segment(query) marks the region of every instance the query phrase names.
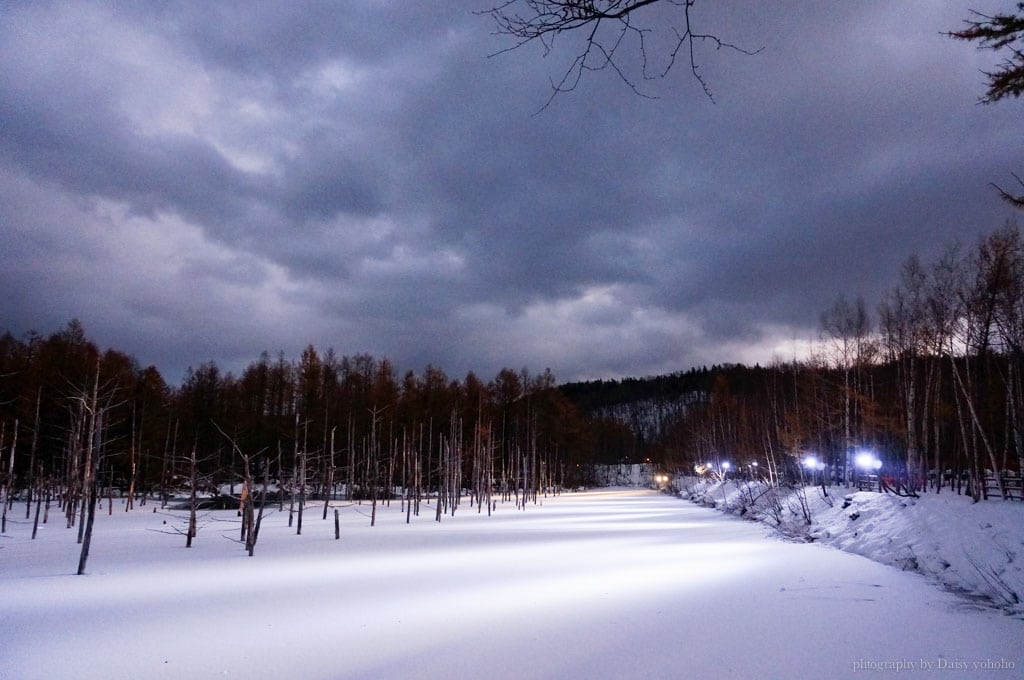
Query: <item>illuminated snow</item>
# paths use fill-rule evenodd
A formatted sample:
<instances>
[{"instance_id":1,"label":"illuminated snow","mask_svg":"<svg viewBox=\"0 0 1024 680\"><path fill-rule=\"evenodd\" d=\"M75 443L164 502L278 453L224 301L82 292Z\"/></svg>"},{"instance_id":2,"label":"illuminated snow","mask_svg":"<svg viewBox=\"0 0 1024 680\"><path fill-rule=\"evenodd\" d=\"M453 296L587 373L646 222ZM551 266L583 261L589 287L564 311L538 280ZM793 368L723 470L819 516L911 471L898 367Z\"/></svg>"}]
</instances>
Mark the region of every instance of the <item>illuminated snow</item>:
<instances>
[{"instance_id":1,"label":"illuminated snow","mask_svg":"<svg viewBox=\"0 0 1024 680\"><path fill-rule=\"evenodd\" d=\"M301 537L287 527L287 512L267 517L253 559L238 544L235 512L209 513L191 550L176 533L182 513L152 513L152 505L130 512L100 513L87 576L72 576L77 560L76 533L53 518L32 542L30 523L12 524L0 542L0 678L304 678L606 678L855 677L858 660L929 659L1010 660L1017 670L983 677L1020 677L1022 621L972 607L917 576L821 546L782 542L765 535L765 529L652 491L618 490L552 496L522 511L500 503L492 518L466 507L437 524L430 506L408 526L398 504L378 509L377 527L369 527L368 507L342 505L341 541L334 541L333 516L322 522L320 506L308 509Z\"/></svg>"}]
</instances>

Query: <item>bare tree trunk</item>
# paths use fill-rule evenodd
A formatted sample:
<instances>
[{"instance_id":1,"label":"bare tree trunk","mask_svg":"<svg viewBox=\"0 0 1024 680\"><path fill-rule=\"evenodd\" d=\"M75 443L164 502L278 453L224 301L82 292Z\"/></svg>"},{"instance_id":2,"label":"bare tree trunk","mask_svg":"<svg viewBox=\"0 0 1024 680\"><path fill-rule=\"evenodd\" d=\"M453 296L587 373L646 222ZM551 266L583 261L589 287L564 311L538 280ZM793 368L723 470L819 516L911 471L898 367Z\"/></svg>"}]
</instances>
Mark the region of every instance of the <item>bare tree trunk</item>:
<instances>
[{"instance_id":1,"label":"bare tree trunk","mask_svg":"<svg viewBox=\"0 0 1024 680\"><path fill-rule=\"evenodd\" d=\"M85 521L86 527L84 533L78 566L77 575L83 575L85 572L86 564L89 556L97 499L97 492L95 475L94 474L92 482L86 491L86 497L83 506L88 505L88 513Z\"/></svg>"},{"instance_id":2,"label":"bare tree trunk","mask_svg":"<svg viewBox=\"0 0 1024 680\"><path fill-rule=\"evenodd\" d=\"M996 461L994 452L985 433L974 405L972 397L967 385L965 385L954 362L953 367L953 375L963 394L976 434L981 440L993 469L1001 496L1005 499L1005 490L1002 478L999 472L999 467ZM979 478L979 484L983 485L983 480ZM981 467L976 464L976 467Z\"/></svg>"},{"instance_id":3,"label":"bare tree trunk","mask_svg":"<svg viewBox=\"0 0 1024 680\"><path fill-rule=\"evenodd\" d=\"M89 554L97 501L97 473L100 461L99 448L102 427L101 416L98 410L99 370L99 361L97 359L96 374L87 409L89 413L89 426L87 430L86 455L86 462L83 475L83 490L85 494L82 510L84 511L88 505L88 516L83 520L84 528L80 526L79 542L82 546L77 572L78 576L84 574Z\"/></svg>"},{"instance_id":4,"label":"bare tree trunk","mask_svg":"<svg viewBox=\"0 0 1024 680\"><path fill-rule=\"evenodd\" d=\"M60 507L65 516L67 529L74 527L75 505L77 497L79 477L78 470L81 444L80 439L80 429L83 418L81 406L79 404L79 412L76 417L73 413L70 432L66 436L66 448L65 465L63 471L65 491L61 499Z\"/></svg>"},{"instance_id":5,"label":"bare tree trunk","mask_svg":"<svg viewBox=\"0 0 1024 680\"><path fill-rule=\"evenodd\" d=\"M446 489L445 476L446 466L444 461L445 457L444 438L443 434L439 434L438 464L438 494L435 511L435 521L440 523L443 511L442 506Z\"/></svg>"},{"instance_id":6,"label":"bare tree trunk","mask_svg":"<svg viewBox=\"0 0 1024 680\"><path fill-rule=\"evenodd\" d=\"M170 423L168 420L168 427L163 454L160 491L161 495L161 508L165 508L168 500L168 492L167 488L168 478L168 445L171 440L171 430ZM176 459L176 445L178 433L178 421L175 421L174 427L173 440L170 455L172 460Z\"/></svg>"},{"instance_id":7,"label":"bare tree trunk","mask_svg":"<svg viewBox=\"0 0 1024 680\"><path fill-rule=\"evenodd\" d=\"M141 448L141 433L142 425L140 421L139 426L139 438L137 443L135 434L136 430L136 410L133 403L132 410L132 420L130 436L129 459L130 472L128 490L128 497L125 506L126 513L133 508L137 473L138 473L138 451L137 444Z\"/></svg>"},{"instance_id":8,"label":"bare tree trunk","mask_svg":"<svg viewBox=\"0 0 1024 680\"><path fill-rule=\"evenodd\" d=\"M1022 405L1022 387L1024 387L1017 353L1015 351L1008 360L1009 364L1007 387L1007 407L1009 414L1011 436L1017 456L1018 473L1024 476L1024 425L1021 421Z\"/></svg>"},{"instance_id":9,"label":"bare tree trunk","mask_svg":"<svg viewBox=\"0 0 1024 680\"><path fill-rule=\"evenodd\" d=\"M109 468L108 475L107 491L108 497L108 516L112 516L113 504L113 467L112 464Z\"/></svg>"},{"instance_id":10,"label":"bare tree trunk","mask_svg":"<svg viewBox=\"0 0 1024 680\"><path fill-rule=\"evenodd\" d=\"M335 463L335 428L332 427L330 431L329 450L329 465L327 477L327 482L324 496L323 519L326 520L330 501L334 491Z\"/></svg>"},{"instance_id":11,"label":"bare tree trunk","mask_svg":"<svg viewBox=\"0 0 1024 680\"><path fill-rule=\"evenodd\" d=\"M35 540L37 534L40 518L43 496L44 479L43 478L41 466L37 477L38 481L38 487L36 494L36 507L32 533L32 540Z\"/></svg>"},{"instance_id":12,"label":"bare tree trunk","mask_svg":"<svg viewBox=\"0 0 1024 680\"><path fill-rule=\"evenodd\" d=\"M43 520L43 524L46 524L48 521L48 517L51 499L52 488L53 484L51 480L46 480L46 497L44 507Z\"/></svg>"},{"instance_id":13,"label":"bare tree trunk","mask_svg":"<svg viewBox=\"0 0 1024 680\"><path fill-rule=\"evenodd\" d=\"M355 475L356 468L355 455L355 445L354 422L351 413L348 420L348 443L349 455L348 476L346 488L346 500L351 502L354 497Z\"/></svg>"},{"instance_id":14,"label":"bare tree trunk","mask_svg":"<svg viewBox=\"0 0 1024 680\"><path fill-rule=\"evenodd\" d=\"M411 522L411 518L413 505L413 498L416 482L416 477L415 462L411 459L410 452L411 443L406 438L405 432L403 430L403 465L405 469L404 478L404 489L406 521L407 525ZM413 426L415 434L415 422Z\"/></svg>"},{"instance_id":15,"label":"bare tree trunk","mask_svg":"<svg viewBox=\"0 0 1024 680\"><path fill-rule=\"evenodd\" d=\"M90 490L94 483L96 467L93 460L98 456L95 450L95 435L97 427L97 421L96 405L98 398L99 370L99 360L97 359L96 371L93 387L84 411L88 414L87 420L88 424L85 430L85 457L83 466L81 487L83 496L83 501L80 509L78 543L83 544L86 519L87 505L89 511L94 512L95 494L95 489ZM91 495L92 503L88 502ZM83 401L87 398L83 396Z\"/></svg>"},{"instance_id":16,"label":"bare tree trunk","mask_svg":"<svg viewBox=\"0 0 1024 680\"><path fill-rule=\"evenodd\" d=\"M28 519L33 498L33 490L35 486L33 476L35 469L35 463L40 425L41 387L37 389L37 396L32 437L30 447L28 468L29 472L27 483L26 513L25 518Z\"/></svg>"},{"instance_id":17,"label":"bare tree trunk","mask_svg":"<svg viewBox=\"0 0 1024 680\"><path fill-rule=\"evenodd\" d=\"M190 459L190 492L189 515L186 543L186 548L190 548L197 531L197 485L198 481L197 474L197 443L194 442L191 452Z\"/></svg>"},{"instance_id":18,"label":"bare tree trunk","mask_svg":"<svg viewBox=\"0 0 1024 680\"><path fill-rule=\"evenodd\" d=\"M248 556L253 556L254 552L255 523L254 502L253 496L254 488L248 456L244 461L244 475L241 504L242 530L242 535Z\"/></svg>"},{"instance_id":19,"label":"bare tree trunk","mask_svg":"<svg viewBox=\"0 0 1024 680\"><path fill-rule=\"evenodd\" d=\"M278 512L283 512L284 487L283 486L283 452L280 439L278 439L277 444L278 453L277 458L277 465L278 507Z\"/></svg>"},{"instance_id":20,"label":"bare tree trunk","mask_svg":"<svg viewBox=\"0 0 1024 680\"><path fill-rule=\"evenodd\" d=\"M299 497L297 527L297 535L301 534L302 528L303 516L307 490L306 491L307 470L308 448L308 420L303 426L303 444L301 454L299 460Z\"/></svg>"},{"instance_id":21,"label":"bare tree trunk","mask_svg":"<svg viewBox=\"0 0 1024 680\"><path fill-rule=\"evenodd\" d=\"M11 445L8 470L5 478L4 489L4 493L0 493L0 501L3 505L2 514L0 517L0 533L6 533L8 507L10 506L14 488L14 469L19 420L15 419ZM0 454L2 454L2 438L0 438ZM2 462L2 455L0 455L0 462Z\"/></svg>"},{"instance_id":22,"label":"bare tree trunk","mask_svg":"<svg viewBox=\"0 0 1024 680\"><path fill-rule=\"evenodd\" d=\"M971 475L972 485L971 494L973 499L976 503L982 499L984 484L976 441L980 433L983 442L987 447L987 440L980 428L969 391L964 383L956 364L955 356L950 355L953 376L956 389L957 403L962 436L964 440L965 450L968 454L971 467ZM962 413L965 407L970 418L969 419ZM968 441L968 431L971 435Z\"/></svg>"},{"instance_id":23,"label":"bare tree trunk","mask_svg":"<svg viewBox=\"0 0 1024 680\"><path fill-rule=\"evenodd\" d=\"M252 534L251 543L249 547L249 556L253 555L254 548L257 542L266 503L269 486L269 477L270 461L268 459L264 461L264 470L262 494L259 510L253 527Z\"/></svg>"},{"instance_id":24,"label":"bare tree trunk","mask_svg":"<svg viewBox=\"0 0 1024 680\"><path fill-rule=\"evenodd\" d=\"M290 501L289 506L288 527L291 528L294 523L296 492L296 485L298 474L298 460L299 454L298 427L299 417L297 413L295 419L294 436L293 459L292 471L289 497Z\"/></svg>"}]
</instances>

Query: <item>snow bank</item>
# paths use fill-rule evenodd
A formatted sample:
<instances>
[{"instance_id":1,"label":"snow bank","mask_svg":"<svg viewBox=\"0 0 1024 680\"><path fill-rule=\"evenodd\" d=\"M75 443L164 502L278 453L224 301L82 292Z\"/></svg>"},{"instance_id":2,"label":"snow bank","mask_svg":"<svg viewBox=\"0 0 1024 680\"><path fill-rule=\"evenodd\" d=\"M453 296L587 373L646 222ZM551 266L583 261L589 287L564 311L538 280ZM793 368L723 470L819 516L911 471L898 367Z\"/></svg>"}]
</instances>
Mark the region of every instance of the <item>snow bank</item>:
<instances>
[{"instance_id":1,"label":"snow bank","mask_svg":"<svg viewBox=\"0 0 1024 680\"><path fill-rule=\"evenodd\" d=\"M987 500L976 504L967 496L927 493L916 499L874 492L855 492L839 487L808 487L772 488L760 482L726 481L686 478L676 481L678 494L703 505L767 523L788 537L817 542L905 570L922 573L951 590L1024 618L1024 503Z\"/></svg>"}]
</instances>

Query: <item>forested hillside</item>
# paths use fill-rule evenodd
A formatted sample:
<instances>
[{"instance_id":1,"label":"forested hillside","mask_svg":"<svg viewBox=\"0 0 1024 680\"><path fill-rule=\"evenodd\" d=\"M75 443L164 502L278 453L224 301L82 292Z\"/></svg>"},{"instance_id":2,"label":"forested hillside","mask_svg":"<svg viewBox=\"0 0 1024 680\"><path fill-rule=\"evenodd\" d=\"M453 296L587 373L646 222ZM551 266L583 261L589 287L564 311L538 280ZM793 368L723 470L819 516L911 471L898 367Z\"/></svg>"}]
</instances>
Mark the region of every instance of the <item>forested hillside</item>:
<instances>
[{"instance_id":1,"label":"forested hillside","mask_svg":"<svg viewBox=\"0 0 1024 680\"><path fill-rule=\"evenodd\" d=\"M1020 487L1004 488L1005 479L990 473L1020 473L1024 456L1024 247L1018 226L1010 224L982 239L975 247L949 246L929 265L911 257L904 265L897 283L871 311L863 299L849 300L841 294L821 318L822 336L810 356L800 361L776 362L767 367L720 366L657 377L569 384L561 390L590 417L630 430L628 439L643 455L678 469L728 470L778 479L799 479L806 475L850 484L857 473L854 462L860 452L879 460L882 479L911 494L930 486L938 491L941 482L978 499L987 494L1020 497Z\"/></svg>"}]
</instances>

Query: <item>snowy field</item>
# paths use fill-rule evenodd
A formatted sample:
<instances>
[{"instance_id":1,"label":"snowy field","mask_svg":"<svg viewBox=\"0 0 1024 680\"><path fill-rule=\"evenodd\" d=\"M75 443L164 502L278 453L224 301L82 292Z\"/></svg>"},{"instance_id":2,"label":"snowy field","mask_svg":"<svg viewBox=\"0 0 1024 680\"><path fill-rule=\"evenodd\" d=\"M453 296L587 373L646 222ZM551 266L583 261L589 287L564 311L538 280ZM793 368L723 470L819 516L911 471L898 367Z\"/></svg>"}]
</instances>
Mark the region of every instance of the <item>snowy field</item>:
<instances>
[{"instance_id":1,"label":"snowy field","mask_svg":"<svg viewBox=\"0 0 1024 680\"><path fill-rule=\"evenodd\" d=\"M613 490L552 496L522 511L501 503L491 518L466 508L437 524L429 507L408 526L397 504L378 512L377 527L369 527L369 507L342 504L341 540L335 540L333 517L323 522L320 507L307 510L301 537L287 527L287 513L266 516L254 558L237 543L239 520L234 512L207 513L191 550L174 530L183 527L183 513L153 514L153 506L98 515L87 575L78 577L76 534L53 516L32 542L30 523L11 524L0 540L0 677L6 680L181 678L371 679L458 678L685 678L1024 677L1024 622L949 593L924 577L820 545L785 542L767 535L767 528L665 495L635 490Z\"/></svg>"}]
</instances>

